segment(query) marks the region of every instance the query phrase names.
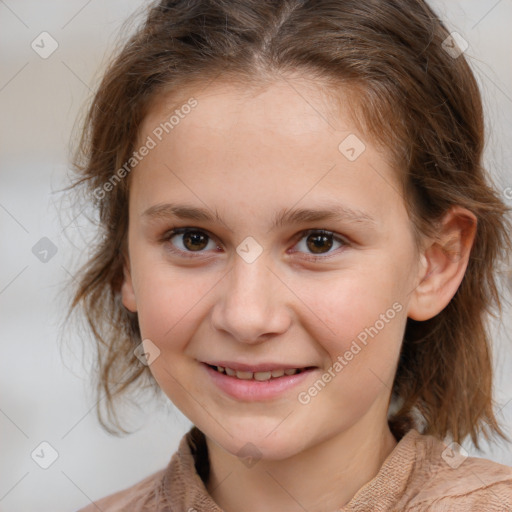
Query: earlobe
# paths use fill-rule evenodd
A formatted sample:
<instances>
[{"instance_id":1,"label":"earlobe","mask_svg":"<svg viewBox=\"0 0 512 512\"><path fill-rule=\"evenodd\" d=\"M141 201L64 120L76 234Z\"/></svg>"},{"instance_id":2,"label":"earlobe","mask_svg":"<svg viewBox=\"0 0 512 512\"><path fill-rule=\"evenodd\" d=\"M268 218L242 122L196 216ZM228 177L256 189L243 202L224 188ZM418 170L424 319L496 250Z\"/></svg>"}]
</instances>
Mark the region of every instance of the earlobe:
<instances>
[{"instance_id":1,"label":"earlobe","mask_svg":"<svg viewBox=\"0 0 512 512\"><path fill-rule=\"evenodd\" d=\"M414 320L423 321L432 318L443 310L453 298L463 279L468 264L472 246L476 235L477 219L473 213L461 207L453 207L444 217L440 224L438 235L423 251L421 258L420 282L413 291L409 305L408 317Z\"/></svg>"},{"instance_id":2,"label":"earlobe","mask_svg":"<svg viewBox=\"0 0 512 512\"><path fill-rule=\"evenodd\" d=\"M122 303L129 311L133 312L137 311L136 299L132 281L130 266L129 261L125 261L123 268L123 283L121 287L121 291Z\"/></svg>"}]
</instances>

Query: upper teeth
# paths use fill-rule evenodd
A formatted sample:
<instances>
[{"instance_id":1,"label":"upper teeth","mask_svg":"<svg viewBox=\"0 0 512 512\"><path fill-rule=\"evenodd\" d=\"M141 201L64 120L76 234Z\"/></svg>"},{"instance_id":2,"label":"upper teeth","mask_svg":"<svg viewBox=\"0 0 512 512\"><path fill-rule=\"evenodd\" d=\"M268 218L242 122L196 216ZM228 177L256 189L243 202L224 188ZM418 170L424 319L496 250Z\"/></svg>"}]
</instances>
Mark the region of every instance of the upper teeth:
<instances>
[{"instance_id":1,"label":"upper teeth","mask_svg":"<svg viewBox=\"0 0 512 512\"><path fill-rule=\"evenodd\" d=\"M226 367L216 366L218 372L225 373L229 376L237 377L237 378L245 380L249 380L253 379L259 381L266 381L272 378L282 377L284 375L288 375L288 376L296 374L299 370L297 369L281 369L261 372L239 371Z\"/></svg>"}]
</instances>

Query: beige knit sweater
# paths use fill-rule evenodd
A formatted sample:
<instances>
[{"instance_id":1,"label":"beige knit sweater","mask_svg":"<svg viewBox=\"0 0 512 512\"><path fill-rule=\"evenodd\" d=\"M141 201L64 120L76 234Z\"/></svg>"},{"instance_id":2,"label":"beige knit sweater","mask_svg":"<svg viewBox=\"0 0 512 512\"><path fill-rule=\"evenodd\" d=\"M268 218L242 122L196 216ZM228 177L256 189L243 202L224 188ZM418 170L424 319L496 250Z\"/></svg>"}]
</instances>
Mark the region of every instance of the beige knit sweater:
<instances>
[{"instance_id":1,"label":"beige knit sweater","mask_svg":"<svg viewBox=\"0 0 512 512\"><path fill-rule=\"evenodd\" d=\"M384 462L377 475L363 486L350 501L336 512L389 512L393 511L426 512L512 512L512 468L479 458L457 458L442 442L431 436L423 435L411 429L400 441ZM167 468L158 472L129 488L90 504L78 512L223 512L209 494L195 467L195 459L206 452L203 436L203 445L199 447L192 441L192 429L182 438L177 452L173 455Z\"/></svg>"}]
</instances>

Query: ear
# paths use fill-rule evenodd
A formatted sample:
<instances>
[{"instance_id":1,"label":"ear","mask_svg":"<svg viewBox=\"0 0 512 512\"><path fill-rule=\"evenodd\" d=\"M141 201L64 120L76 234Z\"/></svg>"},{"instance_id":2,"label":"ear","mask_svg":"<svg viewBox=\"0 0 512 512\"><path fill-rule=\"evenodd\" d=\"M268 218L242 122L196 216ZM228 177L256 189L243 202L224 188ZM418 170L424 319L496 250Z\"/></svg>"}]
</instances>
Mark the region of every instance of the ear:
<instances>
[{"instance_id":1,"label":"ear","mask_svg":"<svg viewBox=\"0 0 512 512\"><path fill-rule=\"evenodd\" d=\"M125 262L123 266L123 282L121 287L121 291L122 303L129 311L133 312L137 311L136 299L133 287L130 264L129 257L125 255L124 260Z\"/></svg>"},{"instance_id":2,"label":"ear","mask_svg":"<svg viewBox=\"0 0 512 512\"><path fill-rule=\"evenodd\" d=\"M422 265L419 284L412 293L408 313L408 317L414 320L423 321L432 318L444 309L454 296L462 281L467 267L472 246L476 235L477 219L475 215L465 208L459 207L454 207L448 211L440 222L438 234L435 239L428 242L421 255Z\"/></svg>"}]
</instances>

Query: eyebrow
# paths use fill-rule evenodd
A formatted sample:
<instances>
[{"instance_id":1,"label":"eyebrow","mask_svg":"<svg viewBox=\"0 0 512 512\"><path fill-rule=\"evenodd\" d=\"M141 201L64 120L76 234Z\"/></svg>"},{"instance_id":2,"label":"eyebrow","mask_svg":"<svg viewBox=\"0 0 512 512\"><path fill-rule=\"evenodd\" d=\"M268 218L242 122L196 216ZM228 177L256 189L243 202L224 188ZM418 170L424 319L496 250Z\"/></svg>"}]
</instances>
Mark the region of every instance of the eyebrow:
<instances>
[{"instance_id":1,"label":"eyebrow","mask_svg":"<svg viewBox=\"0 0 512 512\"><path fill-rule=\"evenodd\" d=\"M291 225L311 222L330 221L337 221L364 224L374 228L377 224L375 219L365 212L334 203L326 205L320 209L303 208L295 209L283 209L275 214L272 221L271 230L287 225ZM210 222L216 221L225 224L217 211L213 214L207 209L185 204L164 203L151 206L141 214L141 217L147 218L151 220L165 220L173 217L185 220L190 220Z\"/></svg>"}]
</instances>

